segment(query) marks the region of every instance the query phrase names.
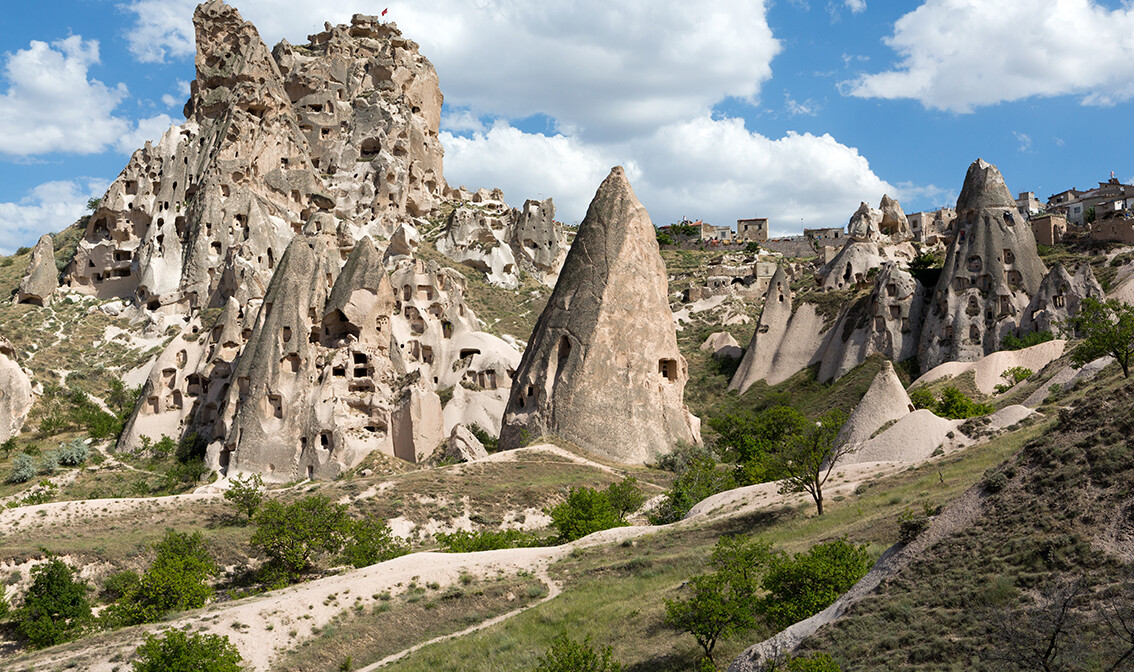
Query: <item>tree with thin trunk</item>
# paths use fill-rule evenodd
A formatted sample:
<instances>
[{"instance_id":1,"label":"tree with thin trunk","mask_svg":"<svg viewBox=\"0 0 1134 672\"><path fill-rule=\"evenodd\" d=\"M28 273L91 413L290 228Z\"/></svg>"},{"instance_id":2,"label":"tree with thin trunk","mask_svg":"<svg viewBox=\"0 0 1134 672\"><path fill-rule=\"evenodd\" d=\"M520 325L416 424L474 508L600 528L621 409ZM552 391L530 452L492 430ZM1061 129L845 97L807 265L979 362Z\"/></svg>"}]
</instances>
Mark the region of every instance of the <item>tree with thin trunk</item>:
<instances>
[{"instance_id":1,"label":"tree with thin trunk","mask_svg":"<svg viewBox=\"0 0 1134 672\"><path fill-rule=\"evenodd\" d=\"M769 455L770 470L781 480L780 493L808 492L817 506L818 516L824 513L823 487L840 459L854 451L852 446L838 440L838 434L848 418L841 410L834 409L821 416L816 422L807 424L798 432L786 438L778 450Z\"/></svg>"},{"instance_id":2,"label":"tree with thin trunk","mask_svg":"<svg viewBox=\"0 0 1134 672\"><path fill-rule=\"evenodd\" d=\"M1066 337L1082 336L1084 340L1072 351L1072 365L1078 367L1105 355L1113 356L1122 368L1124 377L1129 379L1131 358L1134 354L1134 307L1116 299L1100 300L1090 297L1083 300L1078 314L1067 319L1060 325Z\"/></svg>"}]
</instances>

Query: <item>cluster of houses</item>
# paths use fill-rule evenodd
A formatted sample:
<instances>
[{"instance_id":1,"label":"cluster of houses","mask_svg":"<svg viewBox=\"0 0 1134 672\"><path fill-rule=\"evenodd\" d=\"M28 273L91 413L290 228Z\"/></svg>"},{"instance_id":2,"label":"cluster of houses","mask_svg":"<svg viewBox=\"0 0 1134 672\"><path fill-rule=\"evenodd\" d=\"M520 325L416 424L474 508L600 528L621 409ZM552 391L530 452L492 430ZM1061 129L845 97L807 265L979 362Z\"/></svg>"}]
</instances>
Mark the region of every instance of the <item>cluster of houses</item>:
<instances>
[{"instance_id":1,"label":"cluster of houses","mask_svg":"<svg viewBox=\"0 0 1134 672\"><path fill-rule=\"evenodd\" d=\"M1107 182L1099 182L1097 188L1081 191L1073 188L1051 195L1045 205L1031 192L1022 192L1016 200L1018 210L1031 224L1037 243L1050 246L1062 241L1069 233L1102 241L1116 241L1134 244L1134 185L1123 184L1112 176ZM841 248L846 241L846 230L842 227L804 229L802 236L769 239L769 218L764 218L737 219L735 231L730 225L717 226L701 221L684 221L677 225L660 227L658 232L669 233L675 242L707 244L713 246L743 246L754 242L789 256L825 255L827 248ZM937 210L907 214L907 218L916 241L929 245L951 242L956 214L953 208L942 208Z\"/></svg>"}]
</instances>

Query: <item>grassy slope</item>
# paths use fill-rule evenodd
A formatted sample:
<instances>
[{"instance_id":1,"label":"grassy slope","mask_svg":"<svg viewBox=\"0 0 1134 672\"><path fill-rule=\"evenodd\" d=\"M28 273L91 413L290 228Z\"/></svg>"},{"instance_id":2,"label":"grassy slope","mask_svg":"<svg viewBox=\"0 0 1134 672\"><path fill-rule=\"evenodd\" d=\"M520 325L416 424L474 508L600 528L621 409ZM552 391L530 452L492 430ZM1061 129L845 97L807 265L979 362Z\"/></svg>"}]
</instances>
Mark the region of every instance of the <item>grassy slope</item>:
<instances>
[{"instance_id":1,"label":"grassy slope","mask_svg":"<svg viewBox=\"0 0 1134 672\"><path fill-rule=\"evenodd\" d=\"M1128 514L1134 500L1134 454L1129 445L1134 409L1134 385L1110 376L1074 402L1074 409L1049 422L1051 429L1029 443L1001 469L1009 477L1005 489L989 497L976 523L937 544L831 628L821 630L807 648L827 651L855 670L994 670L998 635L1004 623L1021 622L1046 583L1062 578L1086 576L1097 592L1081 606L1090 621L1101 613L1099 593L1129 572L1130 542L1134 526ZM1075 633L1091 645L1090 664L1101 664L1111 646L1096 619ZM1125 547L1126 561L1115 554Z\"/></svg>"}]
</instances>

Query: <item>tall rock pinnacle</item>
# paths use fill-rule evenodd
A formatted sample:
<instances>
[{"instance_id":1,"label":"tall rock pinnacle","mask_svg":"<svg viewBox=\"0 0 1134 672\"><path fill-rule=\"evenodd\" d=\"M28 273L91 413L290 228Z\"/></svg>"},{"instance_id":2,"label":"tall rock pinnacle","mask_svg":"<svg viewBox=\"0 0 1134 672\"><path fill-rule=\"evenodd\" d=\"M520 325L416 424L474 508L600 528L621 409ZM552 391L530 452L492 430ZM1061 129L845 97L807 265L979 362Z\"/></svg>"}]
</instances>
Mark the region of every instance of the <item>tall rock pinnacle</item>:
<instances>
[{"instance_id":1,"label":"tall rock pinnacle","mask_svg":"<svg viewBox=\"0 0 1134 672\"><path fill-rule=\"evenodd\" d=\"M514 449L539 436L552 433L594 452L625 463L643 463L656 453L668 452L676 442L700 443L699 422L683 406L683 389L688 377L687 365L677 346L675 328L667 298L667 278L649 215L636 197L621 167L615 167L599 188L592 201L548 303L535 328L514 379L501 434L501 447Z\"/></svg>"},{"instance_id":2,"label":"tall rock pinnacle","mask_svg":"<svg viewBox=\"0 0 1134 672\"><path fill-rule=\"evenodd\" d=\"M1019 324L1032 295L1037 291L1047 271L1039 257L1031 228L1022 218L1000 172L993 165L979 159L970 164L956 208L958 216L955 239L949 247L940 278L929 302L928 313L921 336L919 355L923 372L947 361L973 361L996 350L1003 337Z\"/></svg>"}]
</instances>

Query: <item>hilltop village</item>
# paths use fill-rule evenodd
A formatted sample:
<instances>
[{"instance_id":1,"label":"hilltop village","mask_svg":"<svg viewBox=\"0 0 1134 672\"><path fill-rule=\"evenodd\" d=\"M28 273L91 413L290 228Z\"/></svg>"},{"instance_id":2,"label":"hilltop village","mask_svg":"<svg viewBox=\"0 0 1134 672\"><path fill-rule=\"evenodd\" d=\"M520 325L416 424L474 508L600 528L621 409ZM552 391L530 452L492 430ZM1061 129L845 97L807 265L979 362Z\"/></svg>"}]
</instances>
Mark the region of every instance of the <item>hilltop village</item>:
<instances>
[{"instance_id":1,"label":"hilltop village","mask_svg":"<svg viewBox=\"0 0 1134 672\"><path fill-rule=\"evenodd\" d=\"M210 0L195 9L196 71L183 122L136 150L112 184L76 224L0 261L0 472L0 656L16 670L161 670L171 649L235 670L560 669L575 655L604 670L1131 669L1134 537L1128 358L1134 350L1134 187L1112 179L1084 192L1069 188L1041 203L982 157L956 169L960 193L954 207L909 214L890 196L847 213L847 224L776 238L769 218L738 219L735 228L691 221L657 227L621 166L610 169L577 227L561 223L552 197L508 204L499 188L448 185L440 136L442 94L433 65L395 25L370 15L270 49L233 6Z\"/></svg>"}]
</instances>

